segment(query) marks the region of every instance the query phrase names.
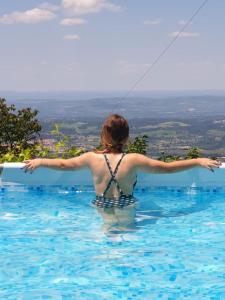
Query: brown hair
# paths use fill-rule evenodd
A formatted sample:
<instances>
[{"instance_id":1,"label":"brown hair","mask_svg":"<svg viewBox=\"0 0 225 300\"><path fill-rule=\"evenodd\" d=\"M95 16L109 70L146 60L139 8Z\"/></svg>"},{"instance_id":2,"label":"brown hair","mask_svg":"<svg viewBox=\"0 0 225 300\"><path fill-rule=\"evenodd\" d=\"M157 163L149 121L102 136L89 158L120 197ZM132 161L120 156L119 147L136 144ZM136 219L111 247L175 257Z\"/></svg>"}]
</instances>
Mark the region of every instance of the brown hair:
<instances>
[{"instance_id":1,"label":"brown hair","mask_svg":"<svg viewBox=\"0 0 225 300\"><path fill-rule=\"evenodd\" d=\"M101 134L101 145L103 149L104 150L98 150L95 152L100 153L107 153L114 152L118 153L123 152L123 148L128 139L129 135L129 127L128 123L125 118L117 114L113 114L108 117L103 124Z\"/></svg>"}]
</instances>

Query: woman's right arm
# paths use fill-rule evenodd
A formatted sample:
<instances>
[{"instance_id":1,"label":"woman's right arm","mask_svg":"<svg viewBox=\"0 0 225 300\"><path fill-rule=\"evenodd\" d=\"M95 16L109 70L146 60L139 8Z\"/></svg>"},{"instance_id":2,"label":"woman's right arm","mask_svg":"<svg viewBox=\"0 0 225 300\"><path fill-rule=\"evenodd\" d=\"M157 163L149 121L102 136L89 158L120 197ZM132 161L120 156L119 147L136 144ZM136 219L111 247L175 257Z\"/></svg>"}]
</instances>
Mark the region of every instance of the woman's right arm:
<instances>
[{"instance_id":1,"label":"woman's right arm","mask_svg":"<svg viewBox=\"0 0 225 300\"><path fill-rule=\"evenodd\" d=\"M88 167L92 158L92 152L88 152L76 157L68 159L62 159L58 158L54 159L37 159L27 160L26 159L24 168L26 172L27 170L32 171L39 167L46 167L56 169L70 170L72 169L74 170L83 168Z\"/></svg>"},{"instance_id":2,"label":"woman's right arm","mask_svg":"<svg viewBox=\"0 0 225 300\"><path fill-rule=\"evenodd\" d=\"M213 171L214 168L218 168L221 166L221 162L214 160L213 160L206 158L200 158L184 160L169 162L165 162L157 160L152 159L146 156L139 154L134 154L134 165L136 169L146 173L173 173L182 171L199 166L202 167L206 168L212 171Z\"/></svg>"}]
</instances>

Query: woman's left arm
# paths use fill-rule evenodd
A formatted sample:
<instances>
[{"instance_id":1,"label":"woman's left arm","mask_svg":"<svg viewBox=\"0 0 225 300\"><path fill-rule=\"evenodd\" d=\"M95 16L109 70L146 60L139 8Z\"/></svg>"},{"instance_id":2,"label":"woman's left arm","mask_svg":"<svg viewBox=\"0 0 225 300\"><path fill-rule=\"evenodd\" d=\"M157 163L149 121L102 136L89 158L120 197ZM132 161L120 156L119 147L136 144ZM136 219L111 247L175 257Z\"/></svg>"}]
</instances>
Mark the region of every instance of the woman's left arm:
<instances>
[{"instance_id":1,"label":"woman's left arm","mask_svg":"<svg viewBox=\"0 0 225 300\"><path fill-rule=\"evenodd\" d=\"M91 156L91 152L86 152L88 153L85 153L80 156L68 159L42 159L37 158L37 159L28 160L24 161L25 165L24 167L25 171L32 171L39 167L46 167L56 169L66 170L69 169L79 169L83 168L88 167L90 162Z\"/></svg>"}]
</instances>

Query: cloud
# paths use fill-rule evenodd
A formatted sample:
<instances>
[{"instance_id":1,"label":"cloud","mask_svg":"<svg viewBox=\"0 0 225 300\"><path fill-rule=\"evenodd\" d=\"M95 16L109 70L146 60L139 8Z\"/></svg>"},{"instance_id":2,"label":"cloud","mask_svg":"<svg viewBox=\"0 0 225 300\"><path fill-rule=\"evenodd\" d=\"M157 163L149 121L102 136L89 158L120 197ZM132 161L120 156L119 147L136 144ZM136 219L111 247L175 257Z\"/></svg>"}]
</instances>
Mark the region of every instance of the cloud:
<instances>
[{"instance_id":1,"label":"cloud","mask_svg":"<svg viewBox=\"0 0 225 300\"><path fill-rule=\"evenodd\" d=\"M17 23L32 24L49 21L55 18L56 16L54 13L48 10L39 8L34 8L34 9L23 11L22 12L16 11L9 14L6 14L2 16L0 16L0 24L13 24Z\"/></svg>"},{"instance_id":2,"label":"cloud","mask_svg":"<svg viewBox=\"0 0 225 300\"><path fill-rule=\"evenodd\" d=\"M117 12L121 10L121 6L116 5L112 3L107 0L62 0L62 5L64 9L69 13L67 14L79 15L91 13L97 13L103 10L108 10L113 12Z\"/></svg>"},{"instance_id":3,"label":"cloud","mask_svg":"<svg viewBox=\"0 0 225 300\"><path fill-rule=\"evenodd\" d=\"M52 3L45 2L41 4L40 3L39 8L51 11L58 11L60 8L60 6L52 4Z\"/></svg>"},{"instance_id":4,"label":"cloud","mask_svg":"<svg viewBox=\"0 0 225 300\"><path fill-rule=\"evenodd\" d=\"M64 18L66 19L62 19L60 23L60 25L65 26L71 26L82 25L86 23L87 23L87 21L83 19L79 18Z\"/></svg>"},{"instance_id":5,"label":"cloud","mask_svg":"<svg viewBox=\"0 0 225 300\"><path fill-rule=\"evenodd\" d=\"M188 22L189 21L183 20L179 20L178 23L178 25L182 25L183 26L187 24ZM191 22L188 24L193 24L193 22Z\"/></svg>"},{"instance_id":6,"label":"cloud","mask_svg":"<svg viewBox=\"0 0 225 300\"><path fill-rule=\"evenodd\" d=\"M150 20L146 20L142 23L145 25L158 25L162 23L162 19L157 18L157 19Z\"/></svg>"},{"instance_id":7,"label":"cloud","mask_svg":"<svg viewBox=\"0 0 225 300\"><path fill-rule=\"evenodd\" d=\"M75 34L70 34L66 35L62 38L65 40L78 40L80 38L79 35Z\"/></svg>"},{"instance_id":8,"label":"cloud","mask_svg":"<svg viewBox=\"0 0 225 300\"><path fill-rule=\"evenodd\" d=\"M198 37L199 35L199 33L195 32L181 32L181 33L179 31L173 32L168 35L172 37L177 37L179 34L179 37L185 38Z\"/></svg>"}]
</instances>

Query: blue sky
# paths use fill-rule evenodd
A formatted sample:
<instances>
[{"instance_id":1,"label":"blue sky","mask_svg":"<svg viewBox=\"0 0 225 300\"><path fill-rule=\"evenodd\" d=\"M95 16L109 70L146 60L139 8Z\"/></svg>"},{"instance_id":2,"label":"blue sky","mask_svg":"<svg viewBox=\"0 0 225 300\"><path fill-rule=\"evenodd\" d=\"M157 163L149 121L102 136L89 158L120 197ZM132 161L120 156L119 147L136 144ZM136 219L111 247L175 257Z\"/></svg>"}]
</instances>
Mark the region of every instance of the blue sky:
<instances>
[{"instance_id":1,"label":"blue sky","mask_svg":"<svg viewBox=\"0 0 225 300\"><path fill-rule=\"evenodd\" d=\"M108 91L119 90L127 90L146 70L152 62L173 37L181 28L183 24L201 4L203 0L124 0L120 1L112 0L54 0L48 2L33 0L0 0L0 34L1 38L0 57L0 90L31 91L83 90L87 91L96 90ZM225 21L224 17L225 1L221 0L209 0L207 4L174 45L153 69L149 75L137 86L137 90L189 90L224 89L225 75L225 44L224 35Z\"/></svg>"}]
</instances>

